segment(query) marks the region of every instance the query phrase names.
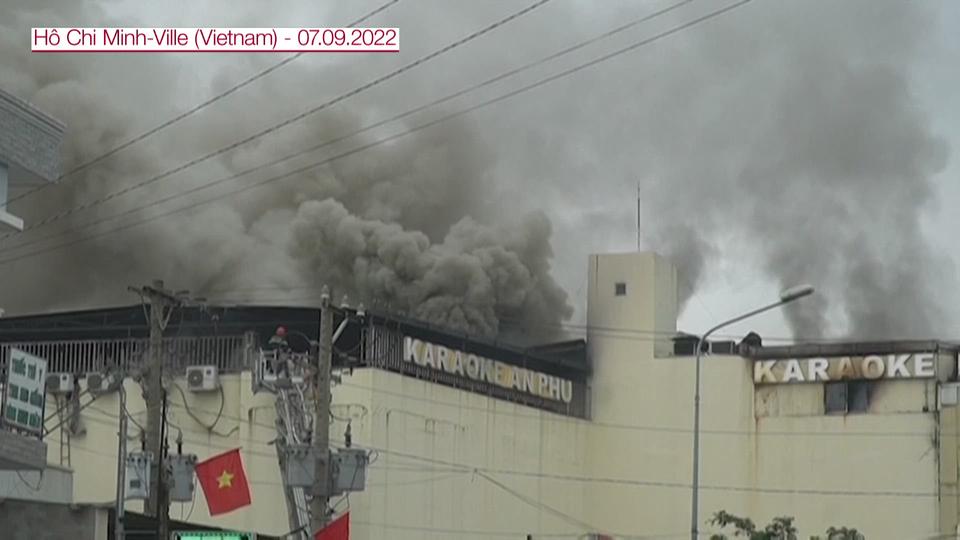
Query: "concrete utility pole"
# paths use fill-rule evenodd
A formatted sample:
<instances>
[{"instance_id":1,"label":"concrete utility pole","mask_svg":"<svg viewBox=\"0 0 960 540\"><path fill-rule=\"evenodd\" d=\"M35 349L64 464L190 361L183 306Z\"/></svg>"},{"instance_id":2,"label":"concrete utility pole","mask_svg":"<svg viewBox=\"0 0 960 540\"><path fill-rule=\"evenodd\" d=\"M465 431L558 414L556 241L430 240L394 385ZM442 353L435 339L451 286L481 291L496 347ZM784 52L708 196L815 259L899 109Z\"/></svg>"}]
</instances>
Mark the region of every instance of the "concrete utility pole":
<instances>
[{"instance_id":1,"label":"concrete utility pole","mask_svg":"<svg viewBox=\"0 0 960 540\"><path fill-rule=\"evenodd\" d=\"M115 510L115 540L125 540L124 528L126 456L127 452L127 429L126 402L126 394L123 384L122 373L121 376L119 395L119 403L118 458L116 507Z\"/></svg>"},{"instance_id":2,"label":"concrete utility pole","mask_svg":"<svg viewBox=\"0 0 960 540\"><path fill-rule=\"evenodd\" d=\"M181 296L164 288L163 280L155 280L152 286L128 287L131 291L139 294L144 301L150 303L150 338L149 355L142 383L144 400L147 406L146 443L148 448L154 455L154 462L151 467L151 476L159 481L152 483L148 500L144 503L144 513L156 517L161 529L165 529L167 524L169 501L166 500L164 485L166 480L162 475L162 464L164 456L162 433L166 395L163 388L163 334L173 310L182 304ZM159 537L166 539L168 535Z\"/></svg>"},{"instance_id":3,"label":"concrete utility pole","mask_svg":"<svg viewBox=\"0 0 960 540\"><path fill-rule=\"evenodd\" d=\"M156 517L157 525L157 540L165 540L170 537L169 526L169 497L167 487L167 478L165 464L165 460L167 456L169 447L166 437L167 397L165 389L162 392L161 406L160 439L162 448L157 459L159 465L156 476L158 509Z\"/></svg>"},{"instance_id":4,"label":"concrete utility pole","mask_svg":"<svg viewBox=\"0 0 960 540\"><path fill-rule=\"evenodd\" d=\"M321 310L319 340L317 351L317 370L313 381L315 401L314 406L314 421L312 443L318 457L311 508L311 520L312 534L324 528L328 523L330 456L329 445L330 397L330 376L332 363L333 341L333 315L330 305L330 293L325 285L321 295Z\"/></svg>"}]
</instances>

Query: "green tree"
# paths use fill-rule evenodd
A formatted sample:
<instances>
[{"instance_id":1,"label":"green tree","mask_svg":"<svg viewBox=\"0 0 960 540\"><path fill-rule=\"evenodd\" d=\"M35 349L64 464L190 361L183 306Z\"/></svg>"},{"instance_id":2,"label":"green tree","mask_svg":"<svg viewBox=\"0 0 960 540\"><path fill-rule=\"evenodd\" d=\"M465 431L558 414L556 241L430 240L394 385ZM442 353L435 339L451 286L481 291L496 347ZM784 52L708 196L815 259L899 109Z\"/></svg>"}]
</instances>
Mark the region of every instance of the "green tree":
<instances>
[{"instance_id":1,"label":"green tree","mask_svg":"<svg viewBox=\"0 0 960 540\"><path fill-rule=\"evenodd\" d=\"M798 540L798 531L794 523L794 518L783 516L774 518L771 523L761 529L750 519L737 516L722 510L714 514L708 523L722 529L731 529L732 538L742 538L746 540ZM855 529L844 527L839 528L829 527L824 537L814 536L810 540L865 540L864 535ZM723 533L711 535L711 540L728 540L728 536Z\"/></svg>"}]
</instances>

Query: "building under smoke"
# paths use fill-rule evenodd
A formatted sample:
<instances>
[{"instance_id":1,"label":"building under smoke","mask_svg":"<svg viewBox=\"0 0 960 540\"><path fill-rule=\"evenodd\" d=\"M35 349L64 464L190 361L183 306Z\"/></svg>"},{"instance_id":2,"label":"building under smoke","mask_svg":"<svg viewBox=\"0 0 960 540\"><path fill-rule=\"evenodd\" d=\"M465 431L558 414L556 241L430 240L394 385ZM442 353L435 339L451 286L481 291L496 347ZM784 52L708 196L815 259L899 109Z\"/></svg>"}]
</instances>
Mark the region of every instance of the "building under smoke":
<instances>
[{"instance_id":1,"label":"building under smoke","mask_svg":"<svg viewBox=\"0 0 960 540\"><path fill-rule=\"evenodd\" d=\"M690 462L694 340L676 331L678 273L665 258L646 253L591 256L587 338L521 348L384 312L335 308L335 323L347 321L335 344L336 383L332 408L331 445L343 445L348 425L354 446L371 450L368 489L351 495L352 539L422 538L425 531L460 538L497 534L534 535L602 533L635 537L679 531L689 524ZM721 509L758 519L787 514L797 518L802 534L820 534L830 526L853 526L872 539L900 540L934 532L954 534L958 521L955 490L960 471L949 457L957 452L958 345L939 341L837 342L780 347L763 344L762 336L752 335L743 340L710 342L704 360L701 519ZM253 487L253 509L210 519L199 497L192 519L219 527L283 534L288 524L273 441L277 438L273 399L256 392L258 351L278 325L287 326L290 347L302 351L317 337L319 313L315 308L211 305L181 309L173 318L163 344L171 379L169 421L187 451L203 457L240 446ZM80 411L54 383L47 407L63 417L45 438L51 465L72 468L75 502L110 501L115 488L109 472L116 456L117 394L101 384L103 373L126 373L131 441L137 441L145 410L135 381L148 349L145 313L139 306L0 319L0 339L6 355L13 347L48 359L55 383L63 373L96 399ZM183 375L189 366L215 368L218 393L194 389Z\"/></svg>"}]
</instances>

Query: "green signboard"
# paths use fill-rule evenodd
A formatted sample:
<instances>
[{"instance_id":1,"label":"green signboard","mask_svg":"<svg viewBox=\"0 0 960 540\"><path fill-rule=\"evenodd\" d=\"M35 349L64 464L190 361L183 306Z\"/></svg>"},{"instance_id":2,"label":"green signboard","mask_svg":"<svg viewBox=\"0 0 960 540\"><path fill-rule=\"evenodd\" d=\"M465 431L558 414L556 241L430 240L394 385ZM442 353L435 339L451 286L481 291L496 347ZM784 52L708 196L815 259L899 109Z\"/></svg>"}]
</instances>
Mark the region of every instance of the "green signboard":
<instances>
[{"instance_id":1,"label":"green signboard","mask_svg":"<svg viewBox=\"0 0 960 540\"><path fill-rule=\"evenodd\" d=\"M3 419L7 425L30 431L42 436L45 401L47 361L15 348L11 348L9 353L7 375L4 395L3 410Z\"/></svg>"},{"instance_id":2,"label":"green signboard","mask_svg":"<svg viewBox=\"0 0 960 540\"><path fill-rule=\"evenodd\" d=\"M173 533L172 540L256 540L256 534L252 533L229 532L215 531L179 531Z\"/></svg>"}]
</instances>

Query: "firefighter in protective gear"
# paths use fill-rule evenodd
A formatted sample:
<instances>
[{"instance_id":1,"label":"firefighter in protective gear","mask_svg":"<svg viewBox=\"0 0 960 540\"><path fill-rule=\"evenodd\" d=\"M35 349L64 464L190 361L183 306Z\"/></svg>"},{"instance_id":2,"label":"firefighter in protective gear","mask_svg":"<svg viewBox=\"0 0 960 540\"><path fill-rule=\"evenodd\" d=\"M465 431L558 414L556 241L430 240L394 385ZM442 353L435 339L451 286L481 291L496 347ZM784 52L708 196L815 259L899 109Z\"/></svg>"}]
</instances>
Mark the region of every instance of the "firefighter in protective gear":
<instances>
[{"instance_id":1,"label":"firefighter in protective gear","mask_svg":"<svg viewBox=\"0 0 960 540\"><path fill-rule=\"evenodd\" d=\"M271 367L275 374L280 378L285 379L289 379L289 373L287 357L290 351L286 337L287 333L286 327L280 326L268 342L268 350L274 351L273 363Z\"/></svg>"}]
</instances>

